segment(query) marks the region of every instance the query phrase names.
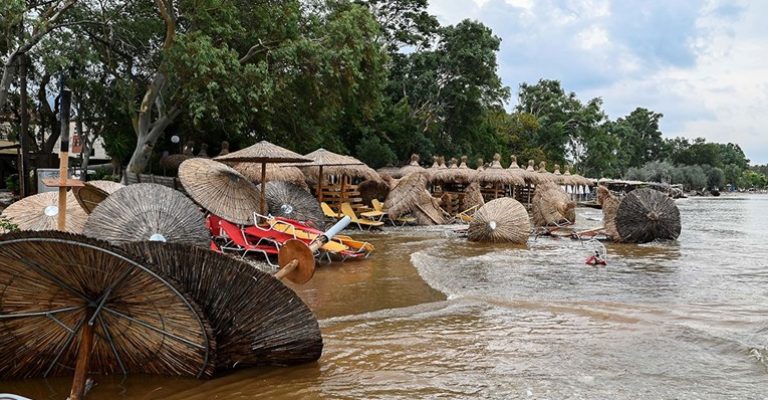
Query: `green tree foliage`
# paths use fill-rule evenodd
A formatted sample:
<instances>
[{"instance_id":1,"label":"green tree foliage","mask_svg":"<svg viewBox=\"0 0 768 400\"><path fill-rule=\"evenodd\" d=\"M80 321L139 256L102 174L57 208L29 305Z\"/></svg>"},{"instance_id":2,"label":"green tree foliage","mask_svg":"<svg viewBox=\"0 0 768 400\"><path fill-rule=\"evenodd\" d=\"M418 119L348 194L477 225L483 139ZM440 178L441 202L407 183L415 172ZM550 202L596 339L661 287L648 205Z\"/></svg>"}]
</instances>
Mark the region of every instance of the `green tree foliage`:
<instances>
[{"instance_id":1,"label":"green tree foliage","mask_svg":"<svg viewBox=\"0 0 768 400\"><path fill-rule=\"evenodd\" d=\"M396 160L395 154L387 144L382 143L378 137L374 136L370 136L363 139L360 144L356 148L356 154L361 158L367 160L367 164L373 168L378 168L393 164Z\"/></svg>"},{"instance_id":2,"label":"green tree foliage","mask_svg":"<svg viewBox=\"0 0 768 400\"><path fill-rule=\"evenodd\" d=\"M707 187L711 189L717 189L719 190L723 188L725 184L725 175L723 170L717 167L713 167L708 171L707 176Z\"/></svg>"},{"instance_id":3,"label":"green tree foliage","mask_svg":"<svg viewBox=\"0 0 768 400\"><path fill-rule=\"evenodd\" d=\"M622 163L621 168L638 167L647 162L660 159L664 151L664 144L659 127L659 122L663 115L646 109L638 107L628 115L619 119L610 127L612 133L618 138L618 160Z\"/></svg>"}]
</instances>

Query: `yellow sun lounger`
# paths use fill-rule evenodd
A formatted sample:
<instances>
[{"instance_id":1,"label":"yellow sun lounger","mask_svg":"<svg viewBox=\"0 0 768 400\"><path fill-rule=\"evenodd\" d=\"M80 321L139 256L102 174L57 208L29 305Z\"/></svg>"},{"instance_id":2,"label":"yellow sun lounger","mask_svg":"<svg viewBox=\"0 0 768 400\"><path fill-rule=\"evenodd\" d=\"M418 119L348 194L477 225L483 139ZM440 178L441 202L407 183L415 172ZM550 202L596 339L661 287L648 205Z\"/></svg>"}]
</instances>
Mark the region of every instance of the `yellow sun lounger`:
<instances>
[{"instance_id":1,"label":"yellow sun lounger","mask_svg":"<svg viewBox=\"0 0 768 400\"><path fill-rule=\"evenodd\" d=\"M387 215L388 219L393 224L391 225L396 226L398 222L402 226L403 226L409 223L415 223L417 219L410 217L404 217L392 218ZM372 199L372 205L375 211L381 212L386 214L388 212L384 209L384 205L377 199Z\"/></svg>"},{"instance_id":2,"label":"yellow sun lounger","mask_svg":"<svg viewBox=\"0 0 768 400\"><path fill-rule=\"evenodd\" d=\"M360 218L357 216L349 203L341 203L341 211L345 216L349 216L352 223L356 224L359 229L363 230L363 225L368 226L368 231L374 227L379 227L385 224L384 222L371 220L363 218Z\"/></svg>"},{"instance_id":3,"label":"yellow sun lounger","mask_svg":"<svg viewBox=\"0 0 768 400\"><path fill-rule=\"evenodd\" d=\"M325 217L329 218L338 219L343 217L342 213L337 213L334 211L332 209L326 202L321 202L320 205Z\"/></svg>"},{"instance_id":4,"label":"yellow sun lounger","mask_svg":"<svg viewBox=\"0 0 768 400\"><path fill-rule=\"evenodd\" d=\"M272 219L268 222L274 230L291 235L298 239L309 240L314 240L318 235L295 228L294 226L288 223ZM344 251L353 251L347 246L337 241L330 240L321 247L322 250L333 253L340 253Z\"/></svg>"}]
</instances>

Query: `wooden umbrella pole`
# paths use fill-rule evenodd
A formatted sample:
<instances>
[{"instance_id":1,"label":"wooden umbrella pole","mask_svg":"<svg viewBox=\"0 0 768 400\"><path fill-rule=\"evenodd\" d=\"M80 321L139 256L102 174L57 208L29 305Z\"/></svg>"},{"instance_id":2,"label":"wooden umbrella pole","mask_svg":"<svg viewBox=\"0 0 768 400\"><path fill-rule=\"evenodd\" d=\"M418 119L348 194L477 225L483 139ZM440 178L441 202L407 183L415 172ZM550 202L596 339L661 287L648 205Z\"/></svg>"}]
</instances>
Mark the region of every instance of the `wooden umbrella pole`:
<instances>
[{"instance_id":1,"label":"wooden umbrella pole","mask_svg":"<svg viewBox=\"0 0 768 400\"><path fill-rule=\"evenodd\" d=\"M58 230L64 231L66 226L66 204L68 169L69 133L69 117L71 98L71 91L67 89L63 89L61 94L60 103L60 119L61 123L60 134L60 148L59 157L60 161L59 172L58 205L58 215L57 222Z\"/></svg>"},{"instance_id":2,"label":"wooden umbrella pole","mask_svg":"<svg viewBox=\"0 0 768 400\"><path fill-rule=\"evenodd\" d=\"M323 179L323 175L322 173L323 167L321 164L319 167L318 185L317 189L318 201L321 202L323 201L322 185Z\"/></svg>"},{"instance_id":3,"label":"wooden umbrella pole","mask_svg":"<svg viewBox=\"0 0 768 400\"><path fill-rule=\"evenodd\" d=\"M84 395L88 370L89 367L93 342L94 326L86 322L82 324L81 331L81 337L75 369L72 387L68 400L81 400ZM90 315L86 318L90 318Z\"/></svg>"},{"instance_id":4,"label":"wooden umbrella pole","mask_svg":"<svg viewBox=\"0 0 768 400\"><path fill-rule=\"evenodd\" d=\"M265 202L266 180L266 163L263 162L261 165L262 166L261 175L261 190L262 188L260 195L260 215L264 216L265 215Z\"/></svg>"}]
</instances>

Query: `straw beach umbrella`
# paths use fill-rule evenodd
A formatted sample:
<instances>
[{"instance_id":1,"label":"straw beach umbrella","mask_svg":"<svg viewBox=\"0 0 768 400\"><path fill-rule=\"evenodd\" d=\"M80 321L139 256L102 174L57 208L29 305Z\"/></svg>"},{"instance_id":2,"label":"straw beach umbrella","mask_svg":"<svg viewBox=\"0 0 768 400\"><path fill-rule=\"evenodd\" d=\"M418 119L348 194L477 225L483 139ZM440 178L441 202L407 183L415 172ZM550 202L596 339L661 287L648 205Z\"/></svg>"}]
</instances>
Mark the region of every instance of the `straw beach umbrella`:
<instances>
[{"instance_id":1,"label":"straw beach umbrella","mask_svg":"<svg viewBox=\"0 0 768 400\"><path fill-rule=\"evenodd\" d=\"M530 224L527 212L522 204L516 200L509 198L500 198L491 201L482 206L474 213L473 218L469 225L468 232L468 238L471 241L484 242L495 242L526 243L530 232Z\"/></svg>"},{"instance_id":2,"label":"straw beach umbrella","mask_svg":"<svg viewBox=\"0 0 768 400\"><path fill-rule=\"evenodd\" d=\"M179 179L190 197L202 207L211 213L236 224L251 224L254 210L259 209L261 193L252 182L230 167L221 163L208 159L197 158L185 161L179 168Z\"/></svg>"},{"instance_id":3,"label":"straw beach umbrella","mask_svg":"<svg viewBox=\"0 0 768 400\"><path fill-rule=\"evenodd\" d=\"M208 248L210 241L210 233L205 226L204 215L192 201L180 192L161 185L148 183L139 183L120 189L95 208L85 225L84 235L107 241L114 244L148 240L189 244Z\"/></svg>"},{"instance_id":4,"label":"straw beach umbrella","mask_svg":"<svg viewBox=\"0 0 768 400\"><path fill-rule=\"evenodd\" d=\"M673 199L657 190L646 188L634 190L626 195L620 202L616 213L615 222L621 242L644 243L659 239L667 239L672 240L677 239L681 231L680 212Z\"/></svg>"},{"instance_id":5,"label":"straw beach umbrella","mask_svg":"<svg viewBox=\"0 0 768 400\"><path fill-rule=\"evenodd\" d=\"M525 184L524 180L520 177L511 173L500 165L500 154L495 154L492 162L488 167L481 171L475 176L474 181L478 182L480 185L491 184L495 187L501 185L523 185Z\"/></svg>"},{"instance_id":6,"label":"straw beach umbrella","mask_svg":"<svg viewBox=\"0 0 768 400\"><path fill-rule=\"evenodd\" d=\"M392 176L397 178L404 177L413 172L422 172L426 169L419 165L419 159L420 159L419 155L414 153L411 156L409 164L400 168L399 172L399 176Z\"/></svg>"},{"instance_id":7,"label":"straw beach umbrella","mask_svg":"<svg viewBox=\"0 0 768 400\"><path fill-rule=\"evenodd\" d=\"M265 176L267 182L276 181L288 182L300 186L305 189L308 189L305 177L301 170L294 166L279 164L267 164ZM230 163L231 167L256 184L260 184L262 175L262 164L246 162Z\"/></svg>"},{"instance_id":8,"label":"straw beach umbrella","mask_svg":"<svg viewBox=\"0 0 768 400\"><path fill-rule=\"evenodd\" d=\"M456 176L456 182L467 183L472 182L475 177L478 173L477 171L468 167L467 163L467 159L466 155L461 157L461 162L457 169L458 170L453 172Z\"/></svg>"},{"instance_id":9,"label":"straw beach umbrella","mask_svg":"<svg viewBox=\"0 0 768 400\"><path fill-rule=\"evenodd\" d=\"M150 270L144 263L107 243L68 233L50 232L17 232L0 237L0 280L4 286L0 296L0 379L16 379L68 375L74 373L73 395L82 395L82 386L88 373L110 374L129 373L208 377L213 373L216 344L210 324L193 300L182 292L167 278Z\"/></svg>"},{"instance_id":10,"label":"straw beach umbrella","mask_svg":"<svg viewBox=\"0 0 768 400\"><path fill-rule=\"evenodd\" d=\"M87 181L84 186L75 188L73 189L73 193L76 199L85 212L89 214L92 213L93 209L110 195L124 186L122 184L115 182L103 180Z\"/></svg>"},{"instance_id":11,"label":"straw beach umbrella","mask_svg":"<svg viewBox=\"0 0 768 400\"><path fill-rule=\"evenodd\" d=\"M605 233L616 241L618 241L620 237L616 227L616 223L615 220L620 201L604 186L598 186L597 191L597 201L601 206L603 214L603 225Z\"/></svg>"},{"instance_id":12,"label":"straw beach umbrella","mask_svg":"<svg viewBox=\"0 0 768 400\"><path fill-rule=\"evenodd\" d=\"M283 217L308 222L313 226L320 229L324 228L324 222L325 218L319 203L312 195L301 187L292 183L273 181L258 187L265 195L269 214L275 217Z\"/></svg>"},{"instance_id":13,"label":"straw beach umbrella","mask_svg":"<svg viewBox=\"0 0 768 400\"><path fill-rule=\"evenodd\" d=\"M261 183L267 182L266 173L266 163L303 163L311 161L311 160L294 152L266 141L260 141L260 142L240 150L224 155L215 157L215 160L223 162L248 162L261 164ZM260 193L260 201L259 206L260 214L264 215L266 211L266 205L263 193Z\"/></svg>"},{"instance_id":14,"label":"straw beach umbrella","mask_svg":"<svg viewBox=\"0 0 768 400\"><path fill-rule=\"evenodd\" d=\"M128 244L124 247L130 253L141 257L156 267L158 272L175 280L185 292L191 296L209 318L217 343L217 369L265 365L290 365L317 360L321 355L323 344L318 324L312 313L296 293L270 274L259 271L247 263L202 249L179 244L145 242Z\"/></svg>"},{"instance_id":15,"label":"straw beach umbrella","mask_svg":"<svg viewBox=\"0 0 768 400\"><path fill-rule=\"evenodd\" d=\"M569 197L558 185L553 182L547 182L538 186L533 199L532 215L531 216L533 224L537 226L559 225L563 223L575 223L575 202L571 201Z\"/></svg>"},{"instance_id":16,"label":"straw beach umbrella","mask_svg":"<svg viewBox=\"0 0 768 400\"><path fill-rule=\"evenodd\" d=\"M323 186L325 177L339 175L343 177L347 176L354 177L360 177L366 180L382 180L377 172L353 157L337 154L321 148L305 155L305 157L312 161L298 166L302 168L308 181L313 185L317 185L316 194L319 202L323 202ZM344 179L342 179L342 192L343 194Z\"/></svg>"},{"instance_id":17,"label":"straw beach umbrella","mask_svg":"<svg viewBox=\"0 0 768 400\"><path fill-rule=\"evenodd\" d=\"M20 230L40 231L47 230L56 230L58 226L57 221L59 212L57 192L46 192L24 198L10 205L3 211L2 215L18 226ZM86 221L88 216L81 206L80 206L72 193L68 192L66 196L66 213L67 217L65 231L75 233L82 233Z\"/></svg>"},{"instance_id":18,"label":"straw beach umbrella","mask_svg":"<svg viewBox=\"0 0 768 400\"><path fill-rule=\"evenodd\" d=\"M429 178L426 172L415 172L401 179L397 185L389 194L385 202L385 207L388 211L388 215L392 218L396 219L407 214L412 214L417 220L417 224L422 225L439 225L445 223L445 218L442 209L436 204L437 200L432 197L427 190L427 186Z\"/></svg>"},{"instance_id":19,"label":"straw beach umbrella","mask_svg":"<svg viewBox=\"0 0 768 400\"><path fill-rule=\"evenodd\" d=\"M462 211L470 209L474 207L479 207L485 204L479 185L475 182L471 182L465 190L465 194L462 200Z\"/></svg>"},{"instance_id":20,"label":"straw beach umbrella","mask_svg":"<svg viewBox=\"0 0 768 400\"><path fill-rule=\"evenodd\" d=\"M511 154L510 158L511 162L509 167L507 169L510 173L519 177L523 179L527 185L540 183L537 175L535 172L523 169L518 165L516 156Z\"/></svg>"}]
</instances>

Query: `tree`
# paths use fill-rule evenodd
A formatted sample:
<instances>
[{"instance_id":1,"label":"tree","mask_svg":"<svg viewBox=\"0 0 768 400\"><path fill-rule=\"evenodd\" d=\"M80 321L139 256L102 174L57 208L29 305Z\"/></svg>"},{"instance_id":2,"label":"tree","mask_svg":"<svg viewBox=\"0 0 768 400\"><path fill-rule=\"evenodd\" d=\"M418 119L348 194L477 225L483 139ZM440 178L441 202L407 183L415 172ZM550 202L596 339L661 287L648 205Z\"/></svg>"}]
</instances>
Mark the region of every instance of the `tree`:
<instances>
[{"instance_id":1,"label":"tree","mask_svg":"<svg viewBox=\"0 0 768 400\"><path fill-rule=\"evenodd\" d=\"M368 136L362 140L360 144L356 148L356 153L361 160L373 168L379 168L387 165L391 165L396 159L396 156L389 146L381 142L377 136Z\"/></svg>"},{"instance_id":2,"label":"tree","mask_svg":"<svg viewBox=\"0 0 768 400\"><path fill-rule=\"evenodd\" d=\"M619 140L619 153L618 158L624 163L623 167L639 167L649 161L658 160L662 158L665 148L659 128L659 122L663 115L644 108L638 107L628 115L617 120L613 126L613 131Z\"/></svg>"},{"instance_id":3,"label":"tree","mask_svg":"<svg viewBox=\"0 0 768 400\"><path fill-rule=\"evenodd\" d=\"M383 44L391 54L397 54L404 47L414 47L416 51L429 48L439 29L439 23L436 17L428 13L427 9L428 5L428 0L366 0L357 2L368 6L371 13L380 24L383 32Z\"/></svg>"},{"instance_id":4,"label":"tree","mask_svg":"<svg viewBox=\"0 0 768 400\"><path fill-rule=\"evenodd\" d=\"M707 184L708 188L720 190L724 187L725 180L725 176L723 170L717 167L712 167L709 171L707 175Z\"/></svg>"}]
</instances>

